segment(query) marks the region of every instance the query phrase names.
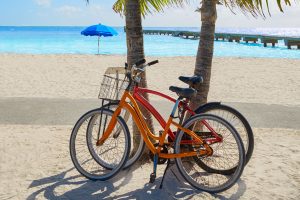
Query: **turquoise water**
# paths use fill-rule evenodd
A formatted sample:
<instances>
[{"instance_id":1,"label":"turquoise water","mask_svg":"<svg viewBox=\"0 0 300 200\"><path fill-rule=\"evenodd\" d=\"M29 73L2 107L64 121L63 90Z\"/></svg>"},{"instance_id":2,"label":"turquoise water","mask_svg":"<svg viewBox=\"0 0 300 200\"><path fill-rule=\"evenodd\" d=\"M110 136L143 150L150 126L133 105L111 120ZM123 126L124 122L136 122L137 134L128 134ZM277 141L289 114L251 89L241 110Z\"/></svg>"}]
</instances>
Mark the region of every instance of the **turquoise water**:
<instances>
[{"instance_id":1,"label":"turquoise water","mask_svg":"<svg viewBox=\"0 0 300 200\"><path fill-rule=\"evenodd\" d=\"M73 54L93 54L97 53L97 37L86 37L79 34L86 27L8 27L0 26L0 53L18 53L41 54L60 54L64 53ZM266 48L261 44L232 43L220 41L216 41L214 55L220 57L255 57L278 58L295 58L300 59L300 50L293 49L289 51L281 40L275 48L269 47ZM147 56L192 56L196 55L199 40L189 40L171 36L149 35L144 35L145 52ZM100 54L126 54L126 37L122 27L116 28L119 34L118 36L101 38L100 45ZM256 34L260 34L292 36L300 37L300 29L296 28L292 29L253 29L221 28L216 30L219 32L241 33ZM157 29L182 30L199 31L199 28L175 28L177 27L169 28L156 27L147 29Z\"/></svg>"}]
</instances>

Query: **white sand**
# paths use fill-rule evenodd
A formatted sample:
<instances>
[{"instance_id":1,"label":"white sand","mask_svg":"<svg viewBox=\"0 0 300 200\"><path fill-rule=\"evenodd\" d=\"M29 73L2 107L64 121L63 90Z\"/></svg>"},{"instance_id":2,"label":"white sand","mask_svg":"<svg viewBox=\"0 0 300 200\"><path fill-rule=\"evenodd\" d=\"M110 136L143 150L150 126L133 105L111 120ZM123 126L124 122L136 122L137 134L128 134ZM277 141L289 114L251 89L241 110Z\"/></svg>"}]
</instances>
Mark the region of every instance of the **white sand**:
<instances>
[{"instance_id":1,"label":"white sand","mask_svg":"<svg viewBox=\"0 0 300 200\"><path fill-rule=\"evenodd\" d=\"M149 164L137 169L124 172L112 180L101 182L88 181L80 176L74 169L69 156L68 142L72 126L45 126L1 124L0 132L0 199L145 199L202 199L236 199L240 197L244 199L300 199L300 130L280 129L260 129L254 128L255 140L255 148L253 156L246 168L238 184L226 192L216 195L198 192L189 186L176 179L173 173L169 171L163 190L156 189L160 179L153 185L148 183L152 165ZM32 55L0 54L0 98L15 97L80 98L97 98L98 90L101 77L106 67L122 66L126 56L51 55ZM213 63L212 81L209 100L221 100L227 102L241 102L289 105L298 107L300 103L300 60L274 59L216 58ZM161 63L148 69L148 79L149 87L171 94L168 90L169 85L185 86L176 79L180 75L189 75L193 73L194 57L175 57L173 58L158 58ZM158 168L163 171L164 165ZM148 58L152 60L157 58Z\"/></svg>"},{"instance_id":2,"label":"white sand","mask_svg":"<svg viewBox=\"0 0 300 200\"><path fill-rule=\"evenodd\" d=\"M119 66L123 67L126 60L125 56L107 56L85 55L32 55L0 54L0 97L39 97L84 98L97 98L100 81L106 68ZM221 100L225 102L241 102L292 105L300 105L300 60L284 59L228 58L214 58L213 65L211 85L209 100ZM160 63L151 67L147 70L148 76L149 88L157 90L173 95L168 89L170 85L186 86L177 79L179 75L189 75L193 74L195 57L174 57L166 58L152 57L147 60L159 59Z\"/></svg>"},{"instance_id":3,"label":"white sand","mask_svg":"<svg viewBox=\"0 0 300 200\"><path fill-rule=\"evenodd\" d=\"M133 199L162 199L185 198L198 199L203 196L208 199L229 198L236 199L240 197L244 199L299 199L300 191L300 151L299 147L300 135L300 131L279 129L254 129L255 136L255 151L240 180L234 187L224 192L214 196L203 192L198 192L191 187L177 180L172 171L176 172L176 167L172 167L167 174L166 181L162 190L158 188L165 165L160 165L158 178L155 184L148 184L150 174L152 169L152 164L144 165L140 168L126 171L111 180L103 182L96 182L88 181L80 176L76 170L74 169L69 157L68 142L71 127L61 126L36 126L14 125L0 125L0 136L1 144L0 151L1 155L0 159L1 163L0 178L1 182L0 193L0 199L24 199L30 197L29 199L45 199L102 199L112 197L115 199L126 199L130 197ZM179 174L179 180L182 180Z\"/></svg>"}]
</instances>

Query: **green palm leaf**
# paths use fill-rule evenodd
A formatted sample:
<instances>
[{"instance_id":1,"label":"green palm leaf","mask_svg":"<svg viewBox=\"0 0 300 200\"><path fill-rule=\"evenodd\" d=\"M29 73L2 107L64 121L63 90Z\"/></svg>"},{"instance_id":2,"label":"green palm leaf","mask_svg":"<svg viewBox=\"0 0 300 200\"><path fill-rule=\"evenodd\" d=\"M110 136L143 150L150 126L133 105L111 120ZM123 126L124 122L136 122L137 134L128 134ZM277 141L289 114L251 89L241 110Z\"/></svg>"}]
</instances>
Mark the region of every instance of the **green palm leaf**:
<instances>
[{"instance_id":1,"label":"green palm leaf","mask_svg":"<svg viewBox=\"0 0 300 200\"><path fill-rule=\"evenodd\" d=\"M245 14L249 13L255 17L259 15L264 17L264 11L266 8L270 16L269 4L269 0L225 0L220 0L221 3L232 10L236 8L240 9L244 14ZM282 4L284 3L285 4L289 6L291 5L291 1L289 0L276 0L277 2L278 7L281 12L283 12ZM264 1L265 3L265 8L264 5Z\"/></svg>"},{"instance_id":2,"label":"green palm leaf","mask_svg":"<svg viewBox=\"0 0 300 200\"><path fill-rule=\"evenodd\" d=\"M245 14L250 14L255 17L260 16L265 16L264 13L264 9L265 11L266 9L270 16L269 4L269 0L219 0L218 2L223 5L227 7L232 11L235 9L239 9L240 10ZM139 0L140 4L141 13L145 18L145 15L150 14L154 11L159 12L163 12L164 8L172 6L181 7L185 4L190 2L192 0ZM126 11L125 6L125 4L127 0L117 0L113 6L114 11L121 14L122 15L124 15ZM283 8L282 5L284 4L290 6L291 4L291 0L276 0L277 2L278 7L281 12L283 12ZM89 0L85 1L89 2ZM218 0L213 0L216 1ZM264 5L265 2L265 7Z\"/></svg>"},{"instance_id":3,"label":"green palm leaf","mask_svg":"<svg viewBox=\"0 0 300 200\"><path fill-rule=\"evenodd\" d=\"M163 12L164 8L167 7L174 6L181 7L185 4L183 3L188 3L188 0L139 0L140 4L140 6L141 14L144 16L150 13L150 14L154 11L159 12ZM122 15L124 15L126 11L125 6L126 0L117 0L113 6L114 11L121 14Z\"/></svg>"}]
</instances>

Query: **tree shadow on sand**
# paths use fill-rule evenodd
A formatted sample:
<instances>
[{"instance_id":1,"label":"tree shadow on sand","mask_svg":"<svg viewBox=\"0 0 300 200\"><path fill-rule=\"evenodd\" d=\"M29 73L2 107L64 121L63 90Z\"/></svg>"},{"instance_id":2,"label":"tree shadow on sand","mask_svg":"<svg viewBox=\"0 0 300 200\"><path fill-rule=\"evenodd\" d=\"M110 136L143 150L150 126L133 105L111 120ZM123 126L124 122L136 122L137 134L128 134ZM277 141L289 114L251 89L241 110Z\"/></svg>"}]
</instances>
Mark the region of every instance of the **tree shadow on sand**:
<instances>
[{"instance_id":1,"label":"tree shadow on sand","mask_svg":"<svg viewBox=\"0 0 300 200\"><path fill-rule=\"evenodd\" d=\"M133 172L140 167L137 165L128 170L124 170L115 177L107 181L91 181L84 178L80 175L76 173L76 170L72 168L59 174L33 181L28 188L35 188L39 189L26 198L30 200L41 198L41 194L44 198L53 200L68 199L76 200L83 199L180 199L205 198L232 199L237 199L243 195L246 190L246 186L243 180L239 180L237 184L237 188L233 194L231 190L218 194L211 194L199 191L187 184L180 175L175 165L170 166L165 178L163 188L159 190L159 187L162 177L156 179L155 183L147 183L142 186L132 191L126 192L128 189L123 193L117 190L126 189L126 185L130 187L131 180L136 182L137 179L133 180ZM74 172L78 175L69 176L70 172ZM146 177L148 173L141 173Z\"/></svg>"}]
</instances>

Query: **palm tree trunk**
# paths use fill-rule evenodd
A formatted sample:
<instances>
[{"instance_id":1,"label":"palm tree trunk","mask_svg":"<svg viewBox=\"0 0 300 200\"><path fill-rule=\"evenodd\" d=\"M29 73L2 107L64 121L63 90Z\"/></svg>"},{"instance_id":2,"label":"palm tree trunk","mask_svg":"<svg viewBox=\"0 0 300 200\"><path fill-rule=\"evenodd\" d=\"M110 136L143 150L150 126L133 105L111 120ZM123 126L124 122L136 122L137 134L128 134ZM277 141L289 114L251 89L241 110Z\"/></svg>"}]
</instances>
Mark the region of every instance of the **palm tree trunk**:
<instances>
[{"instance_id":1,"label":"palm tree trunk","mask_svg":"<svg viewBox=\"0 0 300 200\"><path fill-rule=\"evenodd\" d=\"M126 11L125 15L126 19L126 30L127 52L127 61L129 65L130 66L136 62L144 58L144 53L143 36L141 20L141 16L139 4L139 0L127 0L126 3Z\"/></svg>"},{"instance_id":2,"label":"palm tree trunk","mask_svg":"<svg viewBox=\"0 0 300 200\"><path fill-rule=\"evenodd\" d=\"M127 62L130 66L141 59L145 58L144 52L143 37L142 22L140 8L139 0L126 0L126 11L125 15L126 19L126 30L127 52ZM143 114L146 119L147 124L151 131L154 132L153 124L151 114L145 109L140 105L139 106ZM141 81L139 86L143 87L147 87L146 72L141 75ZM140 138L140 134L135 124L133 126L133 138ZM139 140L140 139L134 140L133 148L137 148ZM148 100L148 95L143 96Z\"/></svg>"},{"instance_id":3,"label":"palm tree trunk","mask_svg":"<svg viewBox=\"0 0 300 200\"><path fill-rule=\"evenodd\" d=\"M198 92L195 98L192 99L191 104L192 109L196 109L200 105L207 103L207 99L209 90L211 73L212 61L213 56L214 44L215 25L217 17L216 5L219 0L202 0L202 5L200 10L201 12L201 22L202 20L200 38L197 54L194 73L195 75L202 76L204 80L204 82L196 86Z\"/></svg>"}]
</instances>

